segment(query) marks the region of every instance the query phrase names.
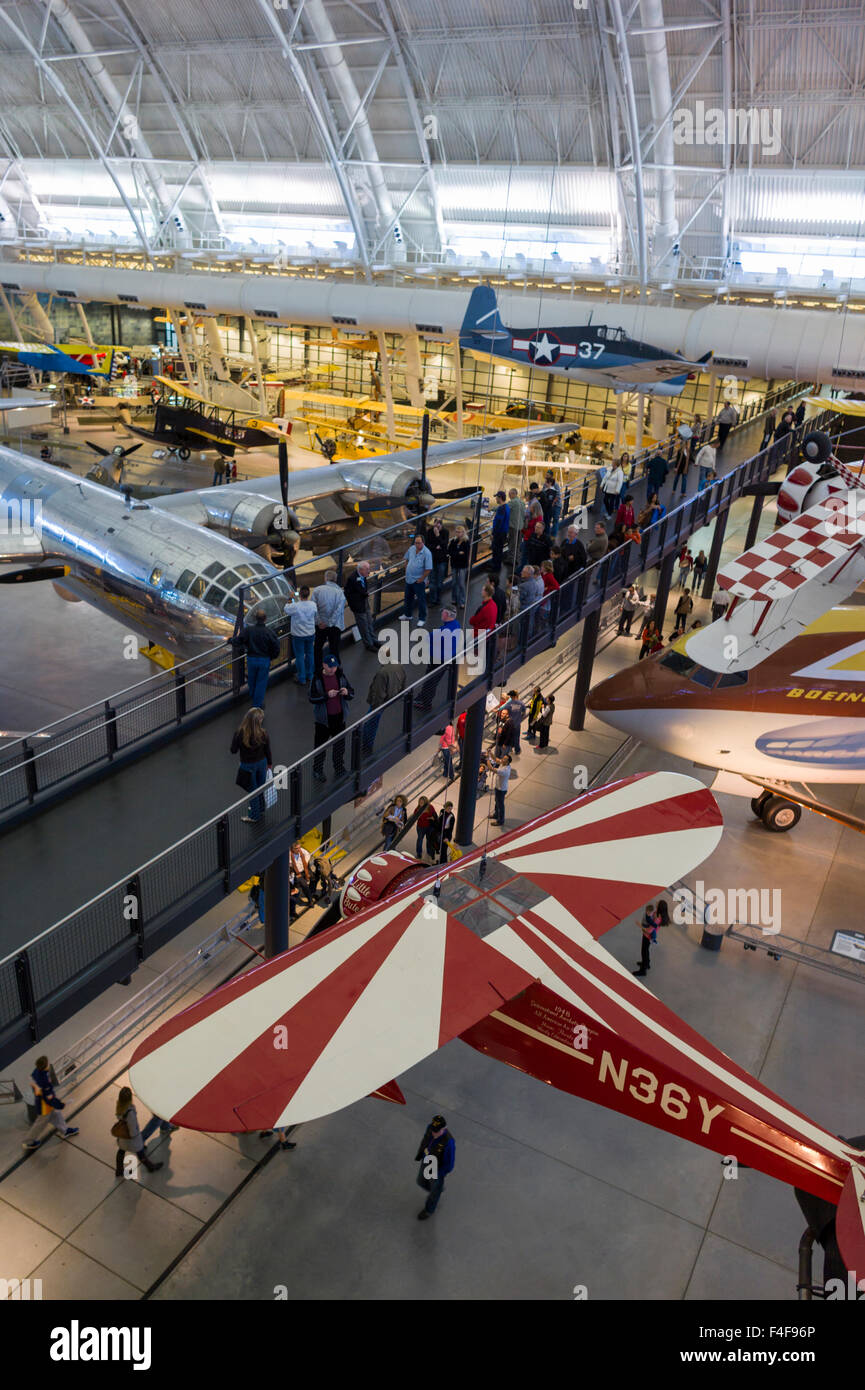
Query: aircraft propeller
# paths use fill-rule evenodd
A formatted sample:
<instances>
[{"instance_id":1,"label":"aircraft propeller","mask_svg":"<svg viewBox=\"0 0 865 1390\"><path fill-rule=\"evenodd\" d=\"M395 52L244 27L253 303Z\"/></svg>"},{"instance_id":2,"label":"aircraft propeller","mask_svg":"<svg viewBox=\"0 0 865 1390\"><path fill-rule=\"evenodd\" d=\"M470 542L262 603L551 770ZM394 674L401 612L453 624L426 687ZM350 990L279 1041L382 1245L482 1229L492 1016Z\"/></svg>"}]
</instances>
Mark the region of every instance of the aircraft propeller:
<instances>
[{"instance_id":1,"label":"aircraft propeller","mask_svg":"<svg viewBox=\"0 0 865 1390\"><path fill-rule=\"evenodd\" d=\"M143 447L143 444L139 442L125 448L121 446L115 446L114 450L109 450L86 439L87 446L102 457L110 457L124 459L129 455Z\"/></svg>"}]
</instances>

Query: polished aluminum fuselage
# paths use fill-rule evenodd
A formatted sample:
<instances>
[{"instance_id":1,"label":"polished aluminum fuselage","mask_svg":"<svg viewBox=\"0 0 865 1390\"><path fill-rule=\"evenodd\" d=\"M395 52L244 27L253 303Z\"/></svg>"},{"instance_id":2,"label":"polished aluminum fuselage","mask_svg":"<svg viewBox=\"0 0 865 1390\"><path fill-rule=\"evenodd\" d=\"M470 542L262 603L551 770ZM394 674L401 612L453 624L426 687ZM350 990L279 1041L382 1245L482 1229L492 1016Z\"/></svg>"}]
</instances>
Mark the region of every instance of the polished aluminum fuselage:
<instances>
[{"instance_id":1,"label":"polished aluminum fuselage","mask_svg":"<svg viewBox=\"0 0 865 1390\"><path fill-rule=\"evenodd\" d=\"M254 589L246 596L247 604L263 600L273 618L291 592L281 572L243 546L148 503L128 502L116 492L8 449L0 447L0 502L24 504L38 520L45 565L62 563L68 572L56 584L63 594L86 601L139 635L185 657L208 649L232 636L238 585L225 590L225 599L207 599L208 590L215 587L200 578L195 587L205 589L201 596L177 587L184 575L201 576L210 568L214 579L226 572L250 571L239 579L275 588L268 596Z\"/></svg>"}]
</instances>

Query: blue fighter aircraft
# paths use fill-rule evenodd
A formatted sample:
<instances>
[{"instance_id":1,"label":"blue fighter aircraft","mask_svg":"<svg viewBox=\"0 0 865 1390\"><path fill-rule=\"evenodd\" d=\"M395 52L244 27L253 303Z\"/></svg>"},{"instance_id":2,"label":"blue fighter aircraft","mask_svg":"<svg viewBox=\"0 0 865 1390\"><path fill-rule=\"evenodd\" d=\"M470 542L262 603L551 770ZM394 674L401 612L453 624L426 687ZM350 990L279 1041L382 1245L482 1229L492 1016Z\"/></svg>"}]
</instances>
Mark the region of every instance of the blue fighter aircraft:
<instances>
[{"instance_id":1,"label":"blue fighter aircraft","mask_svg":"<svg viewBox=\"0 0 865 1390\"><path fill-rule=\"evenodd\" d=\"M501 320L494 289L482 284L473 290L460 333L460 346L476 355L497 358L610 389L617 393L632 391L671 397L681 392L691 372L698 371L710 360L711 351L696 363L629 337L624 329L589 322L583 327L531 328L507 328Z\"/></svg>"}]
</instances>

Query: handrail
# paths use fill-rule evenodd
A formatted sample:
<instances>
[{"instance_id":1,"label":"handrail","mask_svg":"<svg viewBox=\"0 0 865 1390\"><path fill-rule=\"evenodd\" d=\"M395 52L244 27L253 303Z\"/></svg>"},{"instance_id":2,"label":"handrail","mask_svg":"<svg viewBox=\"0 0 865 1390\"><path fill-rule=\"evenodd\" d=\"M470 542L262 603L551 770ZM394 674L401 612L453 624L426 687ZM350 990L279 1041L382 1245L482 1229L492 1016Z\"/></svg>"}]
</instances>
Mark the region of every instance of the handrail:
<instances>
[{"instance_id":1,"label":"handrail","mask_svg":"<svg viewBox=\"0 0 865 1390\"><path fill-rule=\"evenodd\" d=\"M112 707L124 696L145 685L171 685L195 663L204 662L211 658L223 658L231 643L220 643L177 664L169 671L156 672L86 706L27 733L18 742L23 744L26 740L48 735L50 731L69 721L86 722L83 717L102 709L107 704ZM795 383L789 388L781 387L767 394L762 401L751 402L734 428L738 429L769 409L779 400L794 396L799 393L803 383ZM634 481L638 465L648 457L660 450L670 450L677 439L674 432L667 440L651 448L642 449L631 462L629 481ZM358 548L357 538L326 553L339 564L338 557ZM472 499L468 496L464 499L442 503L423 515L433 515L438 511L445 511ZM322 557L313 557L292 567L296 572L320 562ZM407 522L397 522L375 534L382 536L407 524ZM10 743L0 747L0 759L11 752L14 744ZM0 770L0 778L16 770L18 766ZM211 674L211 669L196 670L195 675ZM750 409L755 405L762 407L758 412ZM585 483L594 475L586 475Z\"/></svg>"},{"instance_id":2,"label":"handrail","mask_svg":"<svg viewBox=\"0 0 865 1390\"><path fill-rule=\"evenodd\" d=\"M509 629L523 623L530 613L536 616L558 597L558 606L561 611L562 596L573 590L576 595L582 586L584 598L574 606L574 626L596 596L602 602L607 598L607 588L616 589L622 587L634 557L639 556L641 568L648 567L643 557L651 552L652 544L645 545L646 537L663 534L665 545L671 540L670 523L674 518L690 509L696 522L697 504L704 514L698 521L703 526L709 513L722 501L726 491L728 504L735 500L730 481L750 468L760 459L774 463L769 457L774 453L779 463L789 450L788 442L796 438L798 430L790 433L780 444L771 444L763 451L743 461L700 493L685 499L664 517L643 531L641 549L631 552L624 546L612 551L566 580L556 595L545 595L498 626L493 632L500 637ZM0 967L70 920L78 913L141 874L147 869L236 811L247 805L261 793L257 791L243 795L174 843L119 879L87 902L0 960ZM284 770L287 778L308 762L326 755L337 742L350 743L352 734L361 730L372 716L367 711L327 743L308 752ZM417 680L375 710L374 715L403 703L428 681L430 672L425 670ZM459 655L435 669L443 673L452 668L458 670L463 658ZM625 560L623 575L614 577L610 574L614 560ZM605 582L596 588L591 579L603 576ZM679 544L681 528L677 526L673 544ZM494 659L491 668L485 673L492 677L495 673ZM465 685L463 693L473 688L475 681ZM494 653L497 644L493 642L487 646Z\"/></svg>"},{"instance_id":3,"label":"handrail","mask_svg":"<svg viewBox=\"0 0 865 1390\"><path fill-rule=\"evenodd\" d=\"M360 794L401 756L429 740L445 715L450 720L484 691L511 679L530 657L556 645L559 634L577 624L642 571L657 566L693 530L721 514L754 482L762 481L786 459L803 434L804 425L689 498L644 533L639 547L629 542L573 576L555 593L541 598L499 626L487 644L485 669L460 685L459 663L451 661L436 668L444 688L418 712L413 700L431 678L428 669L398 695L283 770L275 787L277 800L257 827L241 824L242 813L262 791L246 793L216 815L0 960L0 1063L19 1054L22 1048L75 1012L82 992L130 975L142 959L289 846L292 840ZM333 761L334 779L324 788L315 779L327 760ZM389 716L377 752L367 732ZM132 921L126 919L129 903L136 904Z\"/></svg>"}]
</instances>

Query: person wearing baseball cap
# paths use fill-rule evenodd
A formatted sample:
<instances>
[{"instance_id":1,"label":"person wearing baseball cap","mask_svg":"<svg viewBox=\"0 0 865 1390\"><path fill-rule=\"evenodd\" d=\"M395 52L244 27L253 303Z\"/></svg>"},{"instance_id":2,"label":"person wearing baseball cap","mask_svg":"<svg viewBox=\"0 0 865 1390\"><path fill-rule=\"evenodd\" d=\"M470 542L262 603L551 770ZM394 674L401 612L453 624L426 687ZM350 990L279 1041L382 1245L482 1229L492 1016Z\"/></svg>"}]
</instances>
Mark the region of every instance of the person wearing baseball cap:
<instances>
[{"instance_id":1,"label":"person wearing baseball cap","mask_svg":"<svg viewBox=\"0 0 865 1390\"><path fill-rule=\"evenodd\" d=\"M453 1169L455 1158L455 1141L448 1131L446 1119L441 1115L436 1115L427 1127L415 1158L420 1165L417 1180L418 1185L427 1191L427 1198L424 1207L418 1214L417 1220L426 1220L434 1214L443 1190L445 1178Z\"/></svg>"}]
</instances>

